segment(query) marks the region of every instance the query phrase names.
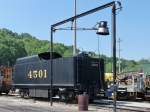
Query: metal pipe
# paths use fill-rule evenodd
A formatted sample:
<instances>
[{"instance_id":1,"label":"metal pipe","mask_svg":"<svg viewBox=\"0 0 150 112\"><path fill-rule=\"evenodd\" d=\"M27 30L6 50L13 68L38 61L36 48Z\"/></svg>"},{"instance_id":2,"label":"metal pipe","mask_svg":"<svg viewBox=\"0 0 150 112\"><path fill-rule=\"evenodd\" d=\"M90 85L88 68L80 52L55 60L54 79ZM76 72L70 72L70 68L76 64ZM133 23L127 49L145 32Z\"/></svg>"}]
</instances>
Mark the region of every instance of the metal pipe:
<instances>
[{"instance_id":1,"label":"metal pipe","mask_svg":"<svg viewBox=\"0 0 150 112\"><path fill-rule=\"evenodd\" d=\"M76 40L77 34L76 26L77 22L76 24L76 18L74 20L74 42L73 51L73 55L76 55L77 51L77 44ZM76 16L76 0L74 0L74 12L75 18Z\"/></svg>"},{"instance_id":2,"label":"metal pipe","mask_svg":"<svg viewBox=\"0 0 150 112\"><path fill-rule=\"evenodd\" d=\"M121 63L120 54L121 50L120 47L121 39L119 37L118 44L119 53L118 66L119 70L118 71L119 75L121 72Z\"/></svg>"},{"instance_id":3,"label":"metal pipe","mask_svg":"<svg viewBox=\"0 0 150 112\"><path fill-rule=\"evenodd\" d=\"M96 28L76 28L76 30L84 31L85 30L99 30ZM55 31L60 30L65 30L63 31L68 30L74 30L74 28L55 28Z\"/></svg>"},{"instance_id":4,"label":"metal pipe","mask_svg":"<svg viewBox=\"0 0 150 112\"><path fill-rule=\"evenodd\" d=\"M51 81L50 79L51 82L49 83L51 83L50 88L50 97L51 107L53 104L52 98L53 90L53 27L51 27L51 31L50 44L51 42L50 47L50 65L51 69L50 67L51 73L50 71L51 76L50 74Z\"/></svg>"},{"instance_id":5,"label":"metal pipe","mask_svg":"<svg viewBox=\"0 0 150 112\"><path fill-rule=\"evenodd\" d=\"M114 110L112 111L116 112L116 100L117 96L116 85L116 6L117 5L113 4L112 9L112 36L113 44L112 42L113 46L113 84L114 88L113 92L114 96L113 104L114 106Z\"/></svg>"}]
</instances>

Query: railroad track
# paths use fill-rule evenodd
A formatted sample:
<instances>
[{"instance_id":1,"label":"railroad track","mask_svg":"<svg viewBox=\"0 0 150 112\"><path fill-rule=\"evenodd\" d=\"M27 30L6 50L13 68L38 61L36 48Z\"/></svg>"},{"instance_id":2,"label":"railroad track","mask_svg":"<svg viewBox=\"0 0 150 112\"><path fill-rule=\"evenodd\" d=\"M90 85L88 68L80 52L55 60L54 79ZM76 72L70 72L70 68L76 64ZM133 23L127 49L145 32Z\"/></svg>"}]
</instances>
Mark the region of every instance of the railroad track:
<instances>
[{"instance_id":1,"label":"railroad track","mask_svg":"<svg viewBox=\"0 0 150 112\"><path fill-rule=\"evenodd\" d=\"M122 112L122 111L127 112L150 112L150 103L140 102L136 102L122 101L117 101L117 110L120 110ZM95 108L103 107L108 108L114 109L113 108L113 101L111 100L106 101L108 100L95 100L93 105L92 103L91 106L95 106Z\"/></svg>"},{"instance_id":2,"label":"railroad track","mask_svg":"<svg viewBox=\"0 0 150 112\"><path fill-rule=\"evenodd\" d=\"M119 112L150 112L150 103L144 102L139 102L123 101L117 101L117 110L119 110ZM103 108L113 110L113 100L95 100L94 103L90 104L89 103L89 107L91 107L95 109L101 109ZM42 99L37 99L37 101L48 102L50 101L45 99L40 100ZM70 104L69 102L69 105L72 105L77 107L77 104ZM12 97L17 95L11 95L8 97ZM55 101L55 103L58 103L58 101ZM19 98L17 97L16 97L17 99ZM30 100L32 99L27 99ZM64 103L63 101L62 104ZM60 101L59 103L61 103Z\"/></svg>"}]
</instances>

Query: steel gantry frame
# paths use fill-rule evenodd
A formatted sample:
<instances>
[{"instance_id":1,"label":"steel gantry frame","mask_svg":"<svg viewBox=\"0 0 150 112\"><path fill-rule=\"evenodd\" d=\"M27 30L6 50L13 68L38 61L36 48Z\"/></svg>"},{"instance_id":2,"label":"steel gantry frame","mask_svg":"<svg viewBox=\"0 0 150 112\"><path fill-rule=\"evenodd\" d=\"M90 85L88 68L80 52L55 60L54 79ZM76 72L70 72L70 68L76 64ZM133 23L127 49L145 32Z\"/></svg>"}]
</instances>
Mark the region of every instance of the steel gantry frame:
<instances>
[{"instance_id":1,"label":"steel gantry frame","mask_svg":"<svg viewBox=\"0 0 150 112\"><path fill-rule=\"evenodd\" d=\"M53 104L52 98L53 90L53 59L52 61L53 55L53 32L55 31L55 27L60 26L58 25L62 25L68 22L71 22L85 16L96 12L107 8L112 7L112 42L113 46L112 44L113 58L113 79L114 91L113 89L114 97L114 103L113 101L114 108L114 112L116 112L116 88L115 90L116 86L116 2L114 1L111 2L103 5L87 11L77 15L64 20L59 22L52 25L51 24L51 29L50 44L50 56L51 62L50 60L51 70L51 76L50 89L50 93L51 107Z\"/></svg>"}]
</instances>

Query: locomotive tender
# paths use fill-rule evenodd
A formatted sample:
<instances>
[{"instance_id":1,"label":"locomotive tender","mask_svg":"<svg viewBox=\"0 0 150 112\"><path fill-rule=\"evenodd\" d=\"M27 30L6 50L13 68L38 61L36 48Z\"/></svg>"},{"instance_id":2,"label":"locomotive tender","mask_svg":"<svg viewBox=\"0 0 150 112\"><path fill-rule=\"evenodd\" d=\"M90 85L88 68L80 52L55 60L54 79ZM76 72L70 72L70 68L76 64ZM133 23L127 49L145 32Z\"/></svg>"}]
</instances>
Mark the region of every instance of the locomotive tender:
<instances>
[{"instance_id":1,"label":"locomotive tender","mask_svg":"<svg viewBox=\"0 0 150 112\"><path fill-rule=\"evenodd\" d=\"M62 99L72 99L76 98L76 95L81 94L85 92L88 94L90 99L93 99L103 86L104 84L104 63L103 59L99 59L93 58L84 53L82 53L76 56L70 57L61 57L61 55L55 52L53 52L53 93L52 97L57 95ZM13 86L16 88L20 89L21 96L28 95L31 97L47 97L47 99L50 95L51 73L51 65L50 54L49 52L45 52L34 56L31 56L17 59L14 69L14 82Z\"/></svg>"}]
</instances>

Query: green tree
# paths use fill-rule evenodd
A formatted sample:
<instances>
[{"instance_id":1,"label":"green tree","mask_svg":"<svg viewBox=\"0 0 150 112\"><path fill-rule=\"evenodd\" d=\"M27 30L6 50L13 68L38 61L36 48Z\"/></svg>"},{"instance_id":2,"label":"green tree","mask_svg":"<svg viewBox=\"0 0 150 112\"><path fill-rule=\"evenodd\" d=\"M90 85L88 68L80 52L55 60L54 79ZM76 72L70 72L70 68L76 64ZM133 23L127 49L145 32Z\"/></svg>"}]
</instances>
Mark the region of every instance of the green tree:
<instances>
[{"instance_id":1,"label":"green tree","mask_svg":"<svg viewBox=\"0 0 150 112\"><path fill-rule=\"evenodd\" d=\"M10 39L9 40L5 39L5 40L0 39L0 55L1 53L0 58L0 65L8 65L8 64L12 66L15 62L17 58L27 56L26 49L25 51L24 44L22 42L18 41L14 41Z\"/></svg>"}]
</instances>

